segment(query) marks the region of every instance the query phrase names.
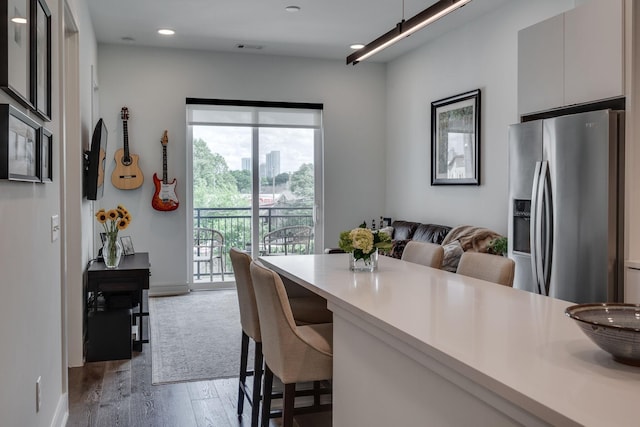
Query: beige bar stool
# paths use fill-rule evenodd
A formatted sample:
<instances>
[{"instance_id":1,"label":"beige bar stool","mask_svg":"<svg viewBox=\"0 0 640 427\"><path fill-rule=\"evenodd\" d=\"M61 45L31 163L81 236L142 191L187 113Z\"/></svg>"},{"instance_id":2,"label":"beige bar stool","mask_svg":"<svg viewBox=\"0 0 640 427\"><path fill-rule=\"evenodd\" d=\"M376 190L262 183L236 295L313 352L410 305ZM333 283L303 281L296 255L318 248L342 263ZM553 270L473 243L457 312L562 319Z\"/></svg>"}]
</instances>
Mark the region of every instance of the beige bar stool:
<instances>
[{"instance_id":1,"label":"beige bar stool","mask_svg":"<svg viewBox=\"0 0 640 427\"><path fill-rule=\"evenodd\" d=\"M461 257L456 272L459 274L476 278L507 286L512 287L514 278L515 263L512 259L502 256L476 252L464 252Z\"/></svg>"},{"instance_id":2,"label":"beige bar stool","mask_svg":"<svg viewBox=\"0 0 640 427\"><path fill-rule=\"evenodd\" d=\"M409 241L404 248L401 259L406 261L423 265L434 268L441 269L444 256L444 250L442 246L437 244L427 242Z\"/></svg>"},{"instance_id":3,"label":"beige bar stool","mask_svg":"<svg viewBox=\"0 0 640 427\"><path fill-rule=\"evenodd\" d=\"M273 375L277 376L285 386L283 400L282 427L293 427L294 404L296 393L296 383L313 381L316 385L320 381L330 380L332 376L332 355L333 323L298 326L295 321L283 282L278 274L253 261L250 267L263 339L263 353L265 361L265 369L263 389L262 426L268 427L269 421ZM315 393L313 409L320 410L330 409L331 405L320 405L319 393ZM310 408L304 408L307 413Z\"/></svg>"},{"instance_id":4,"label":"beige bar stool","mask_svg":"<svg viewBox=\"0 0 640 427\"><path fill-rule=\"evenodd\" d=\"M239 417L243 414L245 397L252 406L251 427L257 427L259 417L259 404L261 397L260 391L261 387L263 358L261 330L253 285L250 272L251 256L245 252L233 247L229 253L234 271L239 305L242 330L241 357L240 363L239 388L237 412ZM301 296L290 299L294 317L298 323L331 322L332 314L326 307L326 301L320 297L311 297ZM248 370L248 350L250 337L255 342L254 356L254 365L253 370ZM247 387L246 380L248 376L253 376L253 384L252 391Z\"/></svg>"}]
</instances>

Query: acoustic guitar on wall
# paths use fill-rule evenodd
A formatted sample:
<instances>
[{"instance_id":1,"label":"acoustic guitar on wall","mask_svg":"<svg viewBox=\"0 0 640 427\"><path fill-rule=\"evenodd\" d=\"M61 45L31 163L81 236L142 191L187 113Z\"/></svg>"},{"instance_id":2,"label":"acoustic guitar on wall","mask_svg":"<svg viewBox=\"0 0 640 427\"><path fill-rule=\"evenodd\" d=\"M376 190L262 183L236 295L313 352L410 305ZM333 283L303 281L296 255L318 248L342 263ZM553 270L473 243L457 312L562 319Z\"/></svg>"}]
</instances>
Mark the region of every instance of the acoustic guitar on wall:
<instances>
[{"instance_id":1,"label":"acoustic guitar on wall","mask_svg":"<svg viewBox=\"0 0 640 427\"><path fill-rule=\"evenodd\" d=\"M179 203L175 190L177 182L175 178L169 184L167 176L167 147L168 141L167 130L165 130L162 137L161 142L163 149L163 176L161 181L154 172L153 179L155 188L155 192L152 199L152 207L159 211L172 211L178 209Z\"/></svg>"},{"instance_id":2,"label":"acoustic guitar on wall","mask_svg":"<svg viewBox=\"0 0 640 427\"><path fill-rule=\"evenodd\" d=\"M128 190L135 189L141 186L144 180L142 172L138 165L138 155L132 154L129 149L128 132L128 126L129 112L127 107L121 108L121 117L123 124L123 148L118 149L115 154L114 158L116 165L111 177L112 183L117 189Z\"/></svg>"}]
</instances>

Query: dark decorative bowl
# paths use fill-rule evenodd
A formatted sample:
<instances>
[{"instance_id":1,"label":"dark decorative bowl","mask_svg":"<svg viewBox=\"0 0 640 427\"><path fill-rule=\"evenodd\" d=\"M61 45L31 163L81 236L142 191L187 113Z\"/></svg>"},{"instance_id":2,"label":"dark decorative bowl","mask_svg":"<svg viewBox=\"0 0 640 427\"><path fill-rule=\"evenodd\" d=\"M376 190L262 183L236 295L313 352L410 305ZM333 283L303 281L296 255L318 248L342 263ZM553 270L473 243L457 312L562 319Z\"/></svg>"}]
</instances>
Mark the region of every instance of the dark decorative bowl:
<instances>
[{"instance_id":1,"label":"dark decorative bowl","mask_svg":"<svg viewBox=\"0 0 640 427\"><path fill-rule=\"evenodd\" d=\"M565 314L575 320L585 334L595 343L604 350L611 354L616 361L629 365L640 366L640 304L605 303L601 304L583 304L571 306L565 310Z\"/></svg>"}]
</instances>

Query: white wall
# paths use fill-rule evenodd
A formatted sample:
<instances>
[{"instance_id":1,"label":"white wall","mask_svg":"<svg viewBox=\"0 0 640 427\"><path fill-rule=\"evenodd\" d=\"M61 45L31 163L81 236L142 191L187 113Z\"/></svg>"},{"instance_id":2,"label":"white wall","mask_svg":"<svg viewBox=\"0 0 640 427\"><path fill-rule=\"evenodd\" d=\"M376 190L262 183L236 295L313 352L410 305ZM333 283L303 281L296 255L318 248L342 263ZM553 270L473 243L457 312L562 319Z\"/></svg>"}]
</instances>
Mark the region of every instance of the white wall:
<instances>
[{"instance_id":1,"label":"white wall","mask_svg":"<svg viewBox=\"0 0 640 427\"><path fill-rule=\"evenodd\" d=\"M395 218L450 225L468 224L484 226L506 235L507 231L508 162L507 125L518 122L517 109L517 31L573 7L574 0L556 0L534 1L519 0L506 3L499 8L464 27L448 33L436 40L388 64L387 73L387 153L386 212ZM434 101L479 88L481 89L481 186L431 186L430 123L430 104Z\"/></svg>"},{"instance_id":2,"label":"white wall","mask_svg":"<svg viewBox=\"0 0 640 427\"><path fill-rule=\"evenodd\" d=\"M68 363L70 367L83 366L82 318L83 314L83 276L87 263L93 256L93 227L95 222L92 215L92 203L83 198L83 152L89 149L92 128L94 120L92 116L92 98L95 94L91 74L93 66L95 76L97 72L97 45L87 6L85 0L77 0L70 4L74 23L78 30L76 48L79 63L75 65L75 69L65 69L67 80L67 108L72 107L65 113L68 126L73 128L68 134L66 139L64 171L67 177L64 192L64 214L66 270L63 279L66 283L66 294Z\"/></svg>"},{"instance_id":3,"label":"white wall","mask_svg":"<svg viewBox=\"0 0 640 427\"><path fill-rule=\"evenodd\" d=\"M67 289L63 277L76 284L80 293L83 267L76 271L64 270L68 264L64 258L63 242L80 248L82 221L69 223L70 236L51 242L51 216L60 215L60 223L64 224L62 196L62 167L65 151L75 150L79 159L81 154L79 141L63 140L62 135L62 94L61 83L63 18L64 0L46 2L52 14L52 120L43 125L53 133L53 183L46 184L0 181L0 269L1 273L0 286L3 293L0 306L0 425L10 427L37 426L62 426L67 414L67 354L64 350L66 335L63 331L66 316L62 299ZM84 0L69 1L69 9L84 37L82 44L83 57L95 56L96 47ZM42 403L40 411L36 413L35 393L37 377L41 377ZM0 91L0 103L18 104L4 92ZM89 95L87 89L79 94L83 100ZM81 302L75 310L81 314L82 306ZM77 206L81 205L81 198L76 196ZM78 182L79 177L73 175L72 180ZM39 123L43 122L32 115Z\"/></svg>"},{"instance_id":4,"label":"white wall","mask_svg":"<svg viewBox=\"0 0 640 427\"><path fill-rule=\"evenodd\" d=\"M136 251L149 251L152 265L151 287L156 292L187 283L186 202L185 98L189 97L324 103L325 229L325 246L336 246L340 231L356 226L363 220L383 215L385 175L384 147L385 137L385 67L379 64L361 64L356 67L346 66L343 62L257 55L212 53L207 52L109 45L98 45L98 71L100 82L100 108L109 131L107 174L109 178L114 167L113 154L122 144L121 107L128 106L130 114L128 132L131 151L141 156L139 164L145 177L143 186L135 190L117 190L107 178L104 198L98 203L101 207L110 208L123 203L133 215L132 225L122 234L131 234ZM161 136L164 129L168 129L168 178L178 178L177 194L183 203L177 211L161 212L153 210L150 203L154 190L152 174L162 172Z\"/></svg>"}]
</instances>

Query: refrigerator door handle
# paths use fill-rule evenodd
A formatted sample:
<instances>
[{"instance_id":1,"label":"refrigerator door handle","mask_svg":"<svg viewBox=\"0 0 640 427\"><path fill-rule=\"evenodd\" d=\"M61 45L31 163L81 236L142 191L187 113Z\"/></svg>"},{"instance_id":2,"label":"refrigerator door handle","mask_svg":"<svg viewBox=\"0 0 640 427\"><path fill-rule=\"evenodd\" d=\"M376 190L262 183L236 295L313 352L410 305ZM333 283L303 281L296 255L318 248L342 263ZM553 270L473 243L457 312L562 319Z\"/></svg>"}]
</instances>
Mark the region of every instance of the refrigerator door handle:
<instances>
[{"instance_id":1,"label":"refrigerator door handle","mask_svg":"<svg viewBox=\"0 0 640 427\"><path fill-rule=\"evenodd\" d=\"M544 295L549 295L551 275L551 270L553 259L553 196L551 192L551 187L550 170L548 165L548 161L544 161L542 166L541 179L543 192L542 199L544 202L545 207L544 226L544 247L542 287L545 290Z\"/></svg>"},{"instance_id":2,"label":"refrigerator door handle","mask_svg":"<svg viewBox=\"0 0 640 427\"><path fill-rule=\"evenodd\" d=\"M540 215L538 212L538 207L540 200L539 196L540 188L540 182L541 162L537 161L535 166L534 175L532 186L532 194L530 232L530 240L531 266L534 283L540 294L541 292L540 281L538 265L540 261L541 249L540 247L541 243L539 237L539 229L541 225L541 220Z\"/></svg>"}]
</instances>

